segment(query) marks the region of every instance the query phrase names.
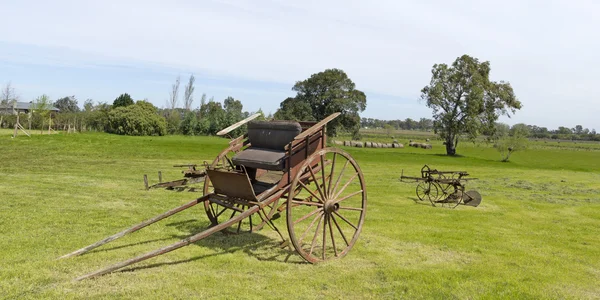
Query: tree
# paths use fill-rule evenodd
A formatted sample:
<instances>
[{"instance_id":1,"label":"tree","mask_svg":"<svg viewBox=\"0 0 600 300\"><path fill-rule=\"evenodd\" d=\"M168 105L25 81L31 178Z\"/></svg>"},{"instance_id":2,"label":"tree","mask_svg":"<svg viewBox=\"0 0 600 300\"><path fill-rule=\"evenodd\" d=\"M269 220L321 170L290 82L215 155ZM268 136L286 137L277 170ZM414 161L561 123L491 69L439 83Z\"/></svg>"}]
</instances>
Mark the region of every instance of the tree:
<instances>
[{"instance_id":1,"label":"tree","mask_svg":"<svg viewBox=\"0 0 600 300\"><path fill-rule=\"evenodd\" d=\"M244 119L243 106L240 100L236 100L232 97L227 97L224 101L225 118L223 126L226 127L236 123ZM242 132L246 131L246 125L239 127L230 133L231 136L238 136L242 134Z\"/></svg>"},{"instance_id":2,"label":"tree","mask_svg":"<svg viewBox=\"0 0 600 300\"><path fill-rule=\"evenodd\" d=\"M307 102L295 98L289 97L280 103L280 107L275 113L273 117L276 119L281 120L307 121L314 121L315 119L313 116L312 110L310 104Z\"/></svg>"},{"instance_id":3,"label":"tree","mask_svg":"<svg viewBox=\"0 0 600 300\"><path fill-rule=\"evenodd\" d=\"M519 124L515 124L508 132L504 130L500 130L496 131L497 134L501 134L495 144L496 149L500 152L502 158L502 162L508 162L511 155L512 154L517 151L521 151L526 149L528 144L527 136L529 135L529 129L527 125L521 123ZM509 125L502 124L506 126L500 126L505 128Z\"/></svg>"},{"instance_id":4,"label":"tree","mask_svg":"<svg viewBox=\"0 0 600 300\"><path fill-rule=\"evenodd\" d=\"M55 101L54 105L61 113L78 112L81 110L78 106L77 100L76 100L75 96L68 96L59 99Z\"/></svg>"},{"instance_id":5,"label":"tree","mask_svg":"<svg viewBox=\"0 0 600 300\"><path fill-rule=\"evenodd\" d=\"M444 64L435 64L432 69L432 77L429 85L421 90L421 99L425 100L428 107L433 109L434 130L445 142L447 155L455 155L460 135L465 135L472 140L482 132L493 132L493 125L500 115L506 115L510 117L510 113L514 114L516 110L521 108L521 103L517 99L511 86L508 82L495 82L489 80L490 62L481 62L477 59L464 54L455 60L451 66Z\"/></svg>"},{"instance_id":6,"label":"tree","mask_svg":"<svg viewBox=\"0 0 600 300\"><path fill-rule=\"evenodd\" d=\"M135 104L134 103L134 102L130 95L126 93L122 94L114 100L112 107L115 108L120 107L124 107Z\"/></svg>"},{"instance_id":7,"label":"tree","mask_svg":"<svg viewBox=\"0 0 600 300\"><path fill-rule=\"evenodd\" d=\"M169 106L171 110L174 110L177 106L179 99L178 101L178 97L180 82L180 76L177 76L175 83L172 86L172 88L170 92Z\"/></svg>"},{"instance_id":8,"label":"tree","mask_svg":"<svg viewBox=\"0 0 600 300\"><path fill-rule=\"evenodd\" d=\"M88 98L84 103L84 111L86 112L90 112L92 111L94 107L93 100Z\"/></svg>"},{"instance_id":9,"label":"tree","mask_svg":"<svg viewBox=\"0 0 600 300\"><path fill-rule=\"evenodd\" d=\"M184 98L184 102L186 111L190 111L192 106L193 101L194 85L195 78L194 75L190 75L189 81L185 88Z\"/></svg>"},{"instance_id":10,"label":"tree","mask_svg":"<svg viewBox=\"0 0 600 300\"><path fill-rule=\"evenodd\" d=\"M303 81L297 81L292 90L298 93L294 98L285 99L278 111L289 107L290 109L278 115L285 115L287 119L293 119L297 120L303 118L307 120L303 114L310 112L313 120L320 120L335 112L341 112L340 116L329 123L327 128L330 135L335 136L339 127L353 132L356 136L360 127L360 118L358 113L364 111L366 107L366 96L362 91L355 89L355 85L343 70L337 69L326 69L325 71L314 74L309 78Z\"/></svg>"},{"instance_id":11,"label":"tree","mask_svg":"<svg viewBox=\"0 0 600 300\"><path fill-rule=\"evenodd\" d=\"M197 123L198 128L197 132L201 134L213 135L227 126L224 126L226 117L226 113L221 104L221 103L213 101L213 97L204 105L200 108L203 118L199 120L198 125Z\"/></svg>"},{"instance_id":12,"label":"tree","mask_svg":"<svg viewBox=\"0 0 600 300\"><path fill-rule=\"evenodd\" d=\"M165 119L159 116L156 108L151 103L144 101L138 101L133 105L119 107L108 112L107 132L123 135L133 135L137 136L150 135L166 135L166 128Z\"/></svg>"},{"instance_id":13,"label":"tree","mask_svg":"<svg viewBox=\"0 0 600 300\"><path fill-rule=\"evenodd\" d=\"M4 108L7 114L10 113L13 106L16 101L18 101L18 97L15 92L14 88L12 87L11 82L8 82L2 90L0 96L0 109Z\"/></svg>"},{"instance_id":14,"label":"tree","mask_svg":"<svg viewBox=\"0 0 600 300\"><path fill-rule=\"evenodd\" d=\"M169 134L175 134L179 128L180 122L180 116L176 109L178 102L178 97L180 82L180 76L177 76L175 82L172 86L170 93L170 97L169 100L168 105L170 109L167 115L167 130Z\"/></svg>"},{"instance_id":15,"label":"tree","mask_svg":"<svg viewBox=\"0 0 600 300\"><path fill-rule=\"evenodd\" d=\"M33 106L33 111L38 114L37 115L41 117L41 133L43 133L43 129L45 120L48 115L49 115L52 104L51 105L50 99L45 93L37 98L36 99Z\"/></svg>"},{"instance_id":16,"label":"tree","mask_svg":"<svg viewBox=\"0 0 600 300\"><path fill-rule=\"evenodd\" d=\"M385 124L384 127L385 130L388 137L392 137L393 131L394 133L394 128L393 126L389 124Z\"/></svg>"}]
</instances>

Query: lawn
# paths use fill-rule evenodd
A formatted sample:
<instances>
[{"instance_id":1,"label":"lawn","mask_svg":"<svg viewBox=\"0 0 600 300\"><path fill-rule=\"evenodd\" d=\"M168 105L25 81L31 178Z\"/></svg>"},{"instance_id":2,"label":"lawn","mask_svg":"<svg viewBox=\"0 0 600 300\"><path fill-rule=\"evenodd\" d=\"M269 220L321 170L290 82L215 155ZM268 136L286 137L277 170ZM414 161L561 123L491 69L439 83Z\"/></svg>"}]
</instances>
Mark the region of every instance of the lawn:
<instances>
[{"instance_id":1,"label":"lawn","mask_svg":"<svg viewBox=\"0 0 600 300\"><path fill-rule=\"evenodd\" d=\"M459 157L445 157L441 142L433 140L433 150L411 148L397 149L343 148L351 153L361 167L367 184L368 206L363 232L354 248L345 258L316 265L308 264L288 249L281 249L279 236L268 227L257 233L234 236L217 234L184 248L97 278L76 282L74 278L97 269L170 244L207 227L209 223L202 208L193 208L78 257L56 260L61 256L198 197L201 193L168 191L161 189L146 191L143 187L143 173L154 183L160 169L165 180L181 178L181 170L171 165L211 161L228 140L211 137L128 137L96 133L19 136L11 140L10 131L0 129L0 298L46 299L103 298L185 299L190 298L295 298L378 299L385 298L430 299L471 298L588 299L600 298L600 149L598 144L534 142L529 150L515 153L509 163L501 163L499 153L487 145L459 144ZM480 207L459 206L451 210L416 201L414 183L403 183L398 180L401 174L417 176L424 163L438 169L465 170L479 179L469 183L467 189L476 189L484 196ZM285 216L275 222L286 235Z\"/></svg>"}]
</instances>

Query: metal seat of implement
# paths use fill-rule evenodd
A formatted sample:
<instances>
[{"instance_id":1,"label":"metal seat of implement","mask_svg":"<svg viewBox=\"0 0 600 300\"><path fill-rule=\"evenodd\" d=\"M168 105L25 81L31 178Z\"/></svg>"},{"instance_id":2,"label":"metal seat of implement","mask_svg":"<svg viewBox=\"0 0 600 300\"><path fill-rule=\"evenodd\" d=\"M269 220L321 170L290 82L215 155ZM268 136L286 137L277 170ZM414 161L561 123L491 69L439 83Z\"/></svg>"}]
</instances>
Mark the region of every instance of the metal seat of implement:
<instances>
[{"instance_id":1,"label":"metal seat of implement","mask_svg":"<svg viewBox=\"0 0 600 300\"><path fill-rule=\"evenodd\" d=\"M298 122L290 121L253 121L248 123L248 137L249 147L233 156L232 163L236 166L244 166L243 171L207 170L213 184L216 194L225 195L231 197L249 200L258 200L256 196L274 185L261 186L261 182L257 182L256 175L258 169L270 171L284 171L286 168L287 158L285 148L302 130L301 126Z\"/></svg>"}]
</instances>

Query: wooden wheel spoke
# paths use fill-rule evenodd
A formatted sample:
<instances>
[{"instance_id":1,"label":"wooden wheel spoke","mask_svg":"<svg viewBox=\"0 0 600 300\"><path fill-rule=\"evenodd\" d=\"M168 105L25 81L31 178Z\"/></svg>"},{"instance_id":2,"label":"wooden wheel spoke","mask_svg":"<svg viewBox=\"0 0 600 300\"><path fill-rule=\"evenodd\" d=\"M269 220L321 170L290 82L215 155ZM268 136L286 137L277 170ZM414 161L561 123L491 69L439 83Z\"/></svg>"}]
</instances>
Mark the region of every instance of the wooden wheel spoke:
<instances>
[{"instance_id":1,"label":"wooden wheel spoke","mask_svg":"<svg viewBox=\"0 0 600 300\"><path fill-rule=\"evenodd\" d=\"M334 151L333 155L331 171L329 175L329 180L327 188L327 195L330 196L331 194L331 189L332 181L334 174L335 164L337 152L336 154Z\"/></svg>"},{"instance_id":2,"label":"wooden wheel spoke","mask_svg":"<svg viewBox=\"0 0 600 300\"><path fill-rule=\"evenodd\" d=\"M349 225L355 229L356 230L357 230L359 229L343 216L337 212L334 212L334 214L341 218L343 220Z\"/></svg>"},{"instance_id":3,"label":"wooden wheel spoke","mask_svg":"<svg viewBox=\"0 0 600 300\"><path fill-rule=\"evenodd\" d=\"M318 208L313 211L300 218L295 221L294 220L294 225L295 225L314 215L319 212L322 212L323 210L322 208Z\"/></svg>"},{"instance_id":4,"label":"wooden wheel spoke","mask_svg":"<svg viewBox=\"0 0 600 300\"><path fill-rule=\"evenodd\" d=\"M349 243L344 234L341 228L337 222L334 216L332 214L331 216L331 220L332 218L333 222L337 228L339 232L347 246L349 246Z\"/></svg>"},{"instance_id":5,"label":"wooden wheel spoke","mask_svg":"<svg viewBox=\"0 0 600 300\"><path fill-rule=\"evenodd\" d=\"M324 203L323 199L318 196L302 182L300 181L297 182L308 192L314 197L322 203Z\"/></svg>"},{"instance_id":6,"label":"wooden wheel spoke","mask_svg":"<svg viewBox=\"0 0 600 300\"><path fill-rule=\"evenodd\" d=\"M328 197L327 190L326 182L325 169L325 165L324 156L320 156L321 164L322 185L323 192L322 193L324 197L324 199L326 199L325 196L326 194Z\"/></svg>"},{"instance_id":7,"label":"wooden wheel spoke","mask_svg":"<svg viewBox=\"0 0 600 300\"><path fill-rule=\"evenodd\" d=\"M338 203L343 201L347 199L357 195L363 192L363 190L359 190L359 191L351 193L352 194L347 195L342 198L338 199L335 200L334 203Z\"/></svg>"},{"instance_id":8,"label":"wooden wheel spoke","mask_svg":"<svg viewBox=\"0 0 600 300\"><path fill-rule=\"evenodd\" d=\"M342 176L346 168L350 161L348 160L347 160L342 168L334 186L329 195L329 196L334 193L336 192L338 186Z\"/></svg>"},{"instance_id":9,"label":"wooden wheel spoke","mask_svg":"<svg viewBox=\"0 0 600 300\"><path fill-rule=\"evenodd\" d=\"M340 206L339 209L347 210L358 211L363 211L363 208L347 207Z\"/></svg>"},{"instance_id":10,"label":"wooden wheel spoke","mask_svg":"<svg viewBox=\"0 0 600 300\"><path fill-rule=\"evenodd\" d=\"M323 212L322 212L318 214L309 225L305 230L299 240L300 245L304 239L306 235L314 225L318 218L319 220L323 214Z\"/></svg>"},{"instance_id":11,"label":"wooden wheel spoke","mask_svg":"<svg viewBox=\"0 0 600 300\"><path fill-rule=\"evenodd\" d=\"M331 222L332 224L331 220L333 217L332 215L328 215L329 223L328 221L330 235L333 249L334 249L334 254L336 258L338 255L337 249L335 243L335 242L332 225Z\"/></svg>"},{"instance_id":12,"label":"wooden wheel spoke","mask_svg":"<svg viewBox=\"0 0 600 300\"><path fill-rule=\"evenodd\" d=\"M300 201L292 200L292 203L302 205L314 206L323 207L323 203L316 202L304 201Z\"/></svg>"},{"instance_id":13,"label":"wooden wheel spoke","mask_svg":"<svg viewBox=\"0 0 600 300\"><path fill-rule=\"evenodd\" d=\"M311 175L319 193L321 196L320 200L324 201L326 198L323 193L316 177L311 166L309 165L308 164L309 171Z\"/></svg>"},{"instance_id":14,"label":"wooden wheel spoke","mask_svg":"<svg viewBox=\"0 0 600 300\"><path fill-rule=\"evenodd\" d=\"M323 229L323 234L322 253L322 259L325 260L326 256L326 237L327 227L329 216L329 214L325 214L325 217Z\"/></svg>"},{"instance_id":15,"label":"wooden wheel spoke","mask_svg":"<svg viewBox=\"0 0 600 300\"><path fill-rule=\"evenodd\" d=\"M218 214L214 215L216 219L217 218L218 218L221 214L227 210L226 206L225 208L224 206L223 208ZM211 203L211 207L213 207L212 205Z\"/></svg>"},{"instance_id":16,"label":"wooden wheel spoke","mask_svg":"<svg viewBox=\"0 0 600 300\"><path fill-rule=\"evenodd\" d=\"M317 228L313 237L310 250L308 254L310 256L312 253L314 249L316 243L317 237L319 233L321 224L324 218L324 214L320 216L319 223L318 222Z\"/></svg>"},{"instance_id":17,"label":"wooden wheel spoke","mask_svg":"<svg viewBox=\"0 0 600 300\"><path fill-rule=\"evenodd\" d=\"M357 172L351 177L340 190L332 199L336 199L348 186L358 175L359 173Z\"/></svg>"}]
</instances>

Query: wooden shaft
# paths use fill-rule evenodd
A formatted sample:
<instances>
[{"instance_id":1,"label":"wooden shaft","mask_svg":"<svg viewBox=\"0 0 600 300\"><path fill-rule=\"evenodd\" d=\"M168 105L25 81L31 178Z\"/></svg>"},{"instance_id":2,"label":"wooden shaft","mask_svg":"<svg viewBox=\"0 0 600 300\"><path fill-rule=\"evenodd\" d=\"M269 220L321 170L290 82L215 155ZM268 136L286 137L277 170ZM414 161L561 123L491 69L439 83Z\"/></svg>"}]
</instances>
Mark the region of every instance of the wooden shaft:
<instances>
[{"instance_id":1,"label":"wooden shaft","mask_svg":"<svg viewBox=\"0 0 600 300\"><path fill-rule=\"evenodd\" d=\"M76 278L75 281L78 281L109 273L135 263L164 254L188 245L220 231L245 218L257 212L261 208L257 205L251 207L239 215L223 223L217 225L195 235L189 237L169 246L164 247L125 261L115 264L111 266Z\"/></svg>"},{"instance_id":2,"label":"wooden shaft","mask_svg":"<svg viewBox=\"0 0 600 300\"><path fill-rule=\"evenodd\" d=\"M184 210L197 204L208 200L209 194L181 206L166 212L153 218L147 220L132 227L113 235L106 238L88 246L82 248L71 253L62 256L58 259L62 259L82 254L100 246L124 236L125 235L134 232L159 221L165 218Z\"/></svg>"},{"instance_id":3,"label":"wooden shaft","mask_svg":"<svg viewBox=\"0 0 600 300\"><path fill-rule=\"evenodd\" d=\"M255 114L230 126L222 130L217 133L218 136L224 135L230 132L256 118L260 116L262 114L258 113L255 113Z\"/></svg>"}]
</instances>

